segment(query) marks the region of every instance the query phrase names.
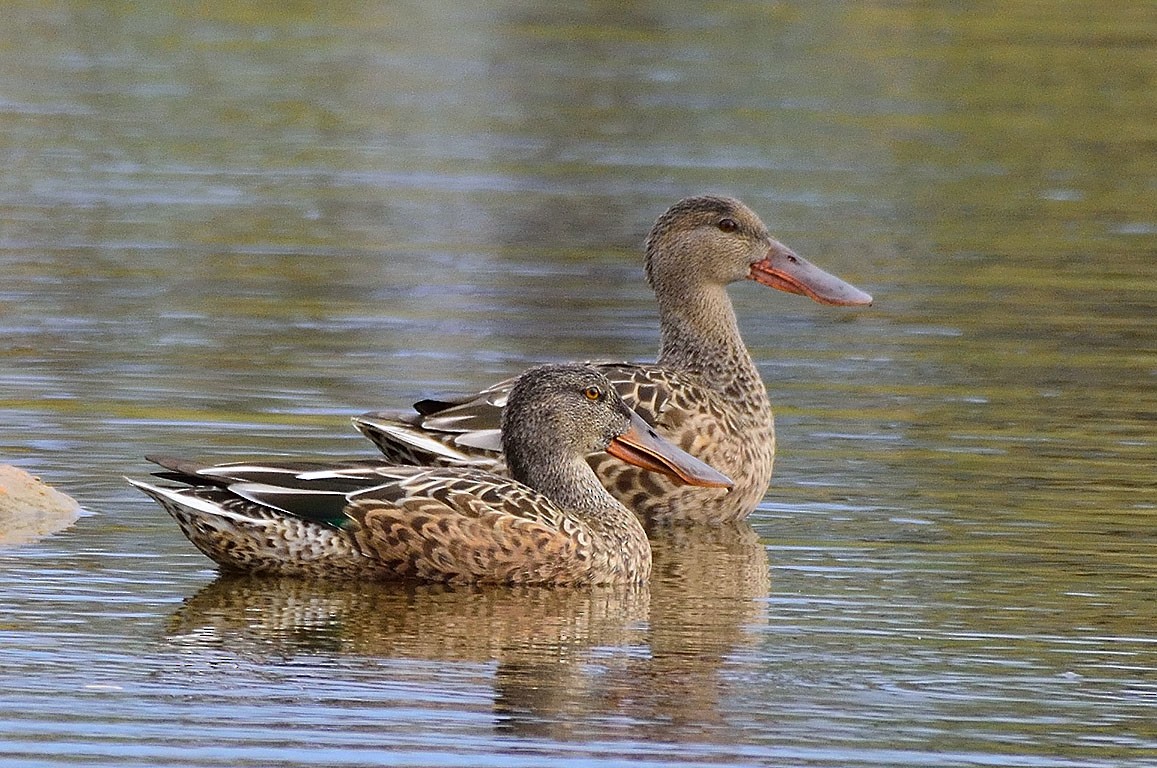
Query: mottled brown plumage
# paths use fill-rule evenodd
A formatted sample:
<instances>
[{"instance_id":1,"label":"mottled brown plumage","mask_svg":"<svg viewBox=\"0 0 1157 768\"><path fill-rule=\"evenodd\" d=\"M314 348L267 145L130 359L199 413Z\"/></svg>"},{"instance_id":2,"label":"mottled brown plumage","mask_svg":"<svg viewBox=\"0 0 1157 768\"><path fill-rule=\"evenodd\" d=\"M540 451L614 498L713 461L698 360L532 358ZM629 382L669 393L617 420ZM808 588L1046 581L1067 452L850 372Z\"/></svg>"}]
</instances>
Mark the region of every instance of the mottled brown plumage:
<instances>
[{"instance_id":1,"label":"mottled brown plumage","mask_svg":"<svg viewBox=\"0 0 1157 768\"><path fill-rule=\"evenodd\" d=\"M239 463L205 466L168 458L153 459L167 470L159 475L192 486L175 488L130 481L169 511L191 542L227 570L284 575L315 575L455 582L570 585L638 582L647 579L651 565L649 544L639 521L601 486L583 457L592 452L606 450L692 483L726 487L728 479L660 438L625 405L604 375L588 367L570 365L535 368L522 375L511 391L502 426L504 448L514 480L472 468L392 466L366 460L324 464L303 462Z\"/></svg>"},{"instance_id":2,"label":"mottled brown plumage","mask_svg":"<svg viewBox=\"0 0 1157 768\"><path fill-rule=\"evenodd\" d=\"M649 524L692 521L722 522L745 518L761 500L770 480L775 449L773 418L764 383L741 337L726 286L747 278L787 292L806 295L824 304L860 305L872 302L869 295L812 265L770 237L759 217L739 200L704 195L679 201L658 219L646 240L646 275L660 306L661 344L657 364L592 363L609 378L625 401L661 434L732 478L736 485L728 494L717 489L680 486L599 452L589 460L605 487ZM500 414L514 380L508 380L470 397L443 401L426 400L415 404L416 413L370 412L353 420L391 461L424 465L481 467L495 472L505 472L500 443Z\"/></svg>"}]
</instances>

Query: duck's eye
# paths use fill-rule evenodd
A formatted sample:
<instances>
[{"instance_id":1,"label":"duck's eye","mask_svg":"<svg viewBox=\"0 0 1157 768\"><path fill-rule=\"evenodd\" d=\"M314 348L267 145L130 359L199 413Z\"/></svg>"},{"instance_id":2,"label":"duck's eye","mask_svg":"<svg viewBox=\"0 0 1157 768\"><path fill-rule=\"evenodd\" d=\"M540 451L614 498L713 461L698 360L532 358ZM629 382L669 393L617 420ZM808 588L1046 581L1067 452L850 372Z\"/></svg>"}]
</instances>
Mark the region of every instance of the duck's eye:
<instances>
[{"instance_id":1,"label":"duck's eye","mask_svg":"<svg viewBox=\"0 0 1157 768\"><path fill-rule=\"evenodd\" d=\"M602 398L602 390L596 386L591 386L584 389L584 394L587 399L593 402L596 402Z\"/></svg>"},{"instance_id":2,"label":"duck's eye","mask_svg":"<svg viewBox=\"0 0 1157 768\"><path fill-rule=\"evenodd\" d=\"M728 233L735 232L739 227L738 222L732 218L723 218L718 221L717 226L722 232Z\"/></svg>"}]
</instances>

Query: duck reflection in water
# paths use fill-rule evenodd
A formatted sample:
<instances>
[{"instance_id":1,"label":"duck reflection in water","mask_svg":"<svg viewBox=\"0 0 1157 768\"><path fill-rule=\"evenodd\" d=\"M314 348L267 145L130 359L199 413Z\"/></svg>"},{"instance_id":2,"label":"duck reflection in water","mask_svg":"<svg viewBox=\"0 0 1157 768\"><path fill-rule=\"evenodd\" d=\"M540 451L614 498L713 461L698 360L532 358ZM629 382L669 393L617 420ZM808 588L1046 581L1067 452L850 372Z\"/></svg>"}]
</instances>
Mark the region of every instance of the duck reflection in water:
<instances>
[{"instance_id":1,"label":"duck reflection in water","mask_svg":"<svg viewBox=\"0 0 1157 768\"><path fill-rule=\"evenodd\" d=\"M170 619L166 630L172 644L185 650L212 649L217 655L189 654L190 664L216 664L222 652L259 668L321 656L383 661L405 660L431 663L405 667L436 694L441 690L447 665L493 664L490 695L495 730L517 736L582 740L621 716L643 722L653 738L674 741L726 738L726 721L719 707L731 688L723 667L758 641L758 626L766 622L769 572L765 548L748 524L673 529L654 539L654 574L649 584L595 586L579 588L425 584L332 579L286 578L223 574L187 601Z\"/></svg>"}]
</instances>

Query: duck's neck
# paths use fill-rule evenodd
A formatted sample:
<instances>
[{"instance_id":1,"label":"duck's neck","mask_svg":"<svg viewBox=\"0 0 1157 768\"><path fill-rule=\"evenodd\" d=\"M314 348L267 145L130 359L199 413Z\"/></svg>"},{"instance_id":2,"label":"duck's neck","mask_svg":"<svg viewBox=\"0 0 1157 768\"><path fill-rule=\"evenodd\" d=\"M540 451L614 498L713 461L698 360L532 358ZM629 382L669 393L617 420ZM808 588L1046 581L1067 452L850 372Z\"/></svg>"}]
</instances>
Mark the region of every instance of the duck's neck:
<instances>
[{"instance_id":1,"label":"duck's neck","mask_svg":"<svg viewBox=\"0 0 1157 768\"><path fill-rule=\"evenodd\" d=\"M559 507L590 523L594 527L600 527L621 517L633 517L602 485L583 457L539 457L538 461L528 466L511 465L512 475L520 482L534 488L549 498Z\"/></svg>"},{"instance_id":2,"label":"duck's neck","mask_svg":"<svg viewBox=\"0 0 1157 768\"><path fill-rule=\"evenodd\" d=\"M645 535L635 516L607 491L583 456L569 457L538 455L528 462L516 453L513 457L508 451L508 463L513 477L520 482L533 488L549 498L561 509L588 524L594 532L619 540L629 534Z\"/></svg>"},{"instance_id":3,"label":"duck's neck","mask_svg":"<svg viewBox=\"0 0 1157 768\"><path fill-rule=\"evenodd\" d=\"M746 403L756 411L767 410L766 390L758 371L740 335L738 324L729 296L723 286L704 286L692 293L676 296L660 297L661 343L659 365L698 375L705 384L737 403Z\"/></svg>"}]
</instances>

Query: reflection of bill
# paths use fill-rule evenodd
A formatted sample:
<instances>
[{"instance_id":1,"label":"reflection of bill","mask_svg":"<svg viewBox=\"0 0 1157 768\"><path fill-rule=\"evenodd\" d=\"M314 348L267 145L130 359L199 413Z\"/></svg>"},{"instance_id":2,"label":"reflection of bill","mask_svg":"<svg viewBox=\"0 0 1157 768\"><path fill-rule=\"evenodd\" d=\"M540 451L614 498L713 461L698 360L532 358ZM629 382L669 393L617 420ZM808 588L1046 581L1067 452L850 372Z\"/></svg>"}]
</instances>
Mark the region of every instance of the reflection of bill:
<instances>
[{"instance_id":1,"label":"reflection of bill","mask_svg":"<svg viewBox=\"0 0 1157 768\"><path fill-rule=\"evenodd\" d=\"M431 692L441 696L448 664L494 664L492 700L498 728L509 734L566 739L586 738L616 718L642 718L665 739L679 740L680 723L718 723L727 682L721 672L728 656L754 641L749 628L763 620L770 583L766 551L749 524L684 528L658 531L653 538L655 572L649 586L570 589L479 587L221 576L188 601L171 617L167 630L171 643L191 649L208 647L267 664L318 653L437 662L408 668L411 683L425 675Z\"/></svg>"},{"instance_id":2,"label":"reflection of bill","mask_svg":"<svg viewBox=\"0 0 1157 768\"><path fill-rule=\"evenodd\" d=\"M759 625L766 623L771 583L766 548L748 522L719 526L676 527L651 531L653 558L648 644L649 656L632 659L615 681L607 683L621 691L623 713L647 723L649 738L674 741L695 741L704 736L695 729L726 725L721 706L730 685L723 671L730 657L757 642Z\"/></svg>"}]
</instances>

